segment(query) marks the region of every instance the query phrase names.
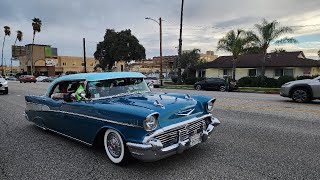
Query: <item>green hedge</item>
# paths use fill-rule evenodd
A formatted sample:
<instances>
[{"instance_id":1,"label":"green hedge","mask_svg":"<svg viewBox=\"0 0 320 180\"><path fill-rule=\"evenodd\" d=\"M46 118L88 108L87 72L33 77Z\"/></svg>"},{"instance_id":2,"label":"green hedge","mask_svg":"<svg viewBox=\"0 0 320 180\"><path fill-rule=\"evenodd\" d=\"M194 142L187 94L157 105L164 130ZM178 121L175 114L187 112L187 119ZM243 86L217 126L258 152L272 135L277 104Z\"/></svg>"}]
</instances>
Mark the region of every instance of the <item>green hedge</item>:
<instances>
[{"instance_id":1,"label":"green hedge","mask_svg":"<svg viewBox=\"0 0 320 180\"><path fill-rule=\"evenodd\" d=\"M288 76L282 76L277 79L265 77L265 81L264 84L261 80L261 76L257 76L259 77L244 77L239 79L238 82L238 86L241 87L263 87L274 88L278 88L280 87L284 84L290 81L300 80L303 79L311 79L319 76L300 76L296 78Z\"/></svg>"}]
</instances>

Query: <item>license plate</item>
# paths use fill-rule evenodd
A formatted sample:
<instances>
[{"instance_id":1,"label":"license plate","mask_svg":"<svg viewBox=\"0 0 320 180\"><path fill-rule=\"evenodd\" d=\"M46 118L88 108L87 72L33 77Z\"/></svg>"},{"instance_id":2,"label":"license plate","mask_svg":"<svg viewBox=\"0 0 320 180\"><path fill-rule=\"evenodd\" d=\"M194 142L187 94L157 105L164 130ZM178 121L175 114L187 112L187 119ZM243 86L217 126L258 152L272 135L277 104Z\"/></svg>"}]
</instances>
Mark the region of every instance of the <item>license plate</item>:
<instances>
[{"instance_id":1,"label":"license plate","mask_svg":"<svg viewBox=\"0 0 320 180\"><path fill-rule=\"evenodd\" d=\"M191 147L199 143L201 143L201 134L199 133L200 134L196 134L190 137L190 147Z\"/></svg>"}]
</instances>

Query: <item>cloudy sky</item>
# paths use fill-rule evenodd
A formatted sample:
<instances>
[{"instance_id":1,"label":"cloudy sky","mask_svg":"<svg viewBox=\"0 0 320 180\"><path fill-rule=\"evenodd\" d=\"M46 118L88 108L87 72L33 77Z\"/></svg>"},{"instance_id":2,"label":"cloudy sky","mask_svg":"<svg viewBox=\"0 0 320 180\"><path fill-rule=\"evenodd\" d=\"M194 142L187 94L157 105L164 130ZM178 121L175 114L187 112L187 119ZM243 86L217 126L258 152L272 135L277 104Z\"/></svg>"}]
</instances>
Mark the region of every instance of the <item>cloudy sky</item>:
<instances>
[{"instance_id":1,"label":"cloudy sky","mask_svg":"<svg viewBox=\"0 0 320 180\"><path fill-rule=\"evenodd\" d=\"M159 55L159 25L152 21L144 19L150 17L156 19L163 17L163 55L176 55L178 43L181 0L72 0L0 0L0 28L6 25L11 27L12 35L7 38L4 50L4 57L8 63L11 56L11 46L14 42L17 30L23 31L24 38L20 45L32 43L32 32L31 19L38 16L43 22L41 33L36 34L35 43L51 45L58 48L59 55L72 56L82 56L82 37L87 39L87 56L93 56L96 47L96 43L102 40L106 29L114 29L118 31L131 28L132 33L139 39L141 44L146 48L146 54L148 58ZM213 49L217 55L226 55L226 52L216 52L217 41L230 30L240 28L247 30L254 30L254 24L261 22L262 17L268 20L278 20L281 25L291 26L296 32L290 35L298 40L300 44L277 46L273 45L269 48L269 52L276 48L283 48L289 51L302 50L308 58L318 59L317 52L320 48L320 0L226 0L221 1L213 0L185 0L183 30L183 49L199 48L203 52ZM1 28L0 35L1 48L4 33Z\"/></svg>"}]
</instances>

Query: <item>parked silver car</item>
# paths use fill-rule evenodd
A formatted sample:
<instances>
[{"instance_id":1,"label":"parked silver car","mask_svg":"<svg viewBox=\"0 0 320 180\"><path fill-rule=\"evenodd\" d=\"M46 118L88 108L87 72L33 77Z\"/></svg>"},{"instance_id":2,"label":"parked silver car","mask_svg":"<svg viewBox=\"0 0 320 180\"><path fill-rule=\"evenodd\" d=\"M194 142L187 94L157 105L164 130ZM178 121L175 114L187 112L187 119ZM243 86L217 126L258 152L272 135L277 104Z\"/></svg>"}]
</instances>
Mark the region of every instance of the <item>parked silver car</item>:
<instances>
[{"instance_id":1,"label":"parked silver car","mask_svg":"<svg viewBox=\"0 0 320 180\"><path fill-rule=\"evenodd\" d=\"M0 75L0 93L7 94L8 94L8 83L5 79L5 78Z\"/></svg>"},{"instance_id":2,"label":"parked silver car","mask_svg":"<svg viewBox=\"0 0 320 180\"><path fill-rule=\"evenodd\" d=\"M293 101L298 102L308 102L315 99L320 99L320 76L314 79L309 79L293 81L283 84L280 91L280 95L284 97L288 97L293 99Z\"/></svg>"}]
</instances>

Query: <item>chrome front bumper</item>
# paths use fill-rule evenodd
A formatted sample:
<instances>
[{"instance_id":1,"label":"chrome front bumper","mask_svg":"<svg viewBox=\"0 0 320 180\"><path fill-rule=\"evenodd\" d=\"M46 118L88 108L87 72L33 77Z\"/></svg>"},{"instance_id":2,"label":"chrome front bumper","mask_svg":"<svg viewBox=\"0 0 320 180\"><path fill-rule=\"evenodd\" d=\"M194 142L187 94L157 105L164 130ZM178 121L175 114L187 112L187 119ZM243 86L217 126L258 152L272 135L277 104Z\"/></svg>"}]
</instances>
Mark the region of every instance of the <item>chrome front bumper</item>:
<instances>
[{"instance_id":1,"label":"chrome front bumper","mask_svg":"<svg viewBox=\"0 0 320 180\"><path fill-rule=\"evenodd\" d=\"M182 153L185 150L191 147L190 144L190 140L188 139L181 141L179 139L178 143L171 145L167 147L163 147L163 145L160 140L154 138L143 144L133 143L130 142L126 143L132 156L137 159L148 162L159 160L178 153ZM208 125L206 129L202 131L201 136L201 143L206 141L208 137L213 131L214 127L218 126L221 123L218 119L211 116L211 124Z\"/></svg>"}]
</instances>

